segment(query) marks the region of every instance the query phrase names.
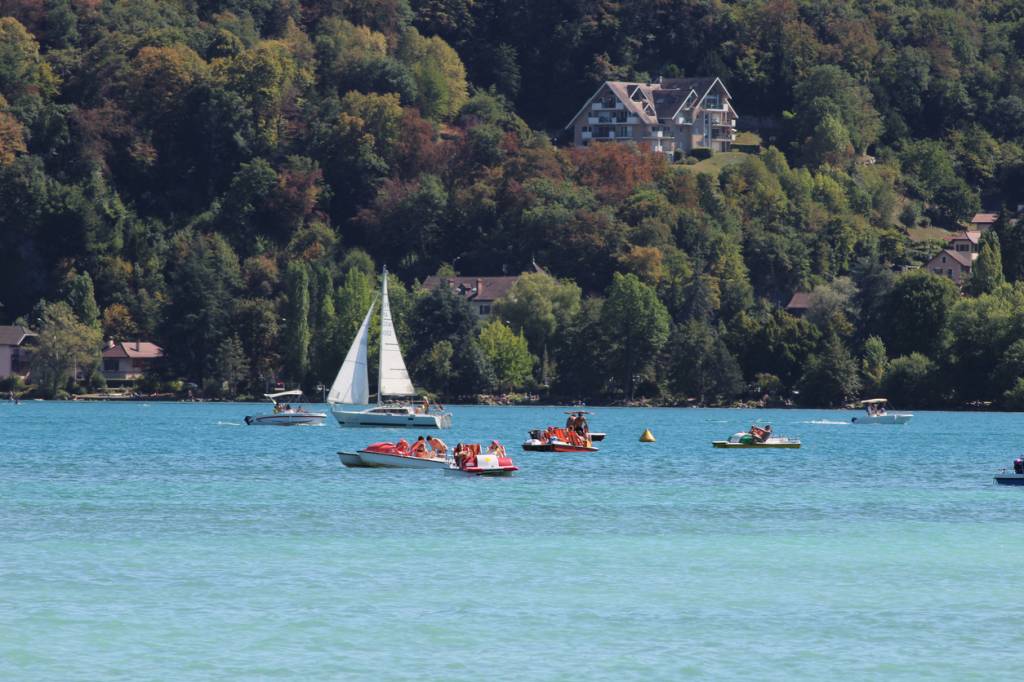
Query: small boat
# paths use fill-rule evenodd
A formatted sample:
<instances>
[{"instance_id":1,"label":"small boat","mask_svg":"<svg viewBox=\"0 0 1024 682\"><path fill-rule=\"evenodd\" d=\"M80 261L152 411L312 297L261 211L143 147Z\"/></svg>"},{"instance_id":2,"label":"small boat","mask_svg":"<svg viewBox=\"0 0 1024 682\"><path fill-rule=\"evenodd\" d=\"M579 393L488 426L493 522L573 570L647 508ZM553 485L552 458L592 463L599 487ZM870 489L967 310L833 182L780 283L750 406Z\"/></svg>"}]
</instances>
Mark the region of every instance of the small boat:
<instances>
[{"instance_id":1,"label":"small boat","mask_svg":"<svg viewBox=\"0 0 1024 682\"><path fill-rule=\"evenodd\" d=\"M383 442L374 443L354 452L339 451L339 459L346 467L439 469L447 468L448 464L445 456L434 452L428 448L417 453L403 439L397 443Z\"/></svg>"},{"instance_id":2,"label":"small boat","mask_svg":"<svg viewBox=\"0 0 1024 682\"><path fill-rule=\"evenodd\" d=\"M861 406L865 409L865 416L851 418L852 423L861 425L866 424L907 424L912 418L914 414L906 413L891 413L887 411L887 404L888 402L886 398L876 398L860 401Z\"/></svg>"},{"instance_id":3,"label":"small boat","mask_svg":"<svg viewBox=\"0 0 1024 682\"><path fill-rule=\"evenodd\" d=\"M420 406L402 400L386 402L385 397L405 398L417 395L402 356L391 314L387 286L387 269L384 268L381 294L380 329L380 349L377 400L376 406L369 406L368 344L369 327L376 303L372 302L327 396L334 416L340 426L362 426L428 428L449 428L452 424L452 415L442 410L431 411L431 407L425 399Z\"/></svg>"},{"instance_id":4,"label":"small boat","mask_svg":"<svg viewBox=\"0 0 1024 682\"><path fill-rule=\"evenodd\" d=\"M1002 485L1024 486L1024 457L1019 457L1013 461L1013 473L1009 473L1006 469L1003 470L994 477L996 483Z\"/></svg>"},{"instance_id":5,"label":"small boat","mask_svg":"<svg viewBox=\"0 0 1024 682\"><path fill-rule=\"evenodd\" d=\"M712 441L713 448L801 448L801 440L787 437L772 435L771 426L759 427L754 424L749 431L735 433L727 440Z\"/></svg>"},{"instance_id":6,"label":"small boat","mask_svg":"<svg viewBox=\"0 0 1024 682\"><path fill-rule=\"evenodd\" d=\"M245 417L244 421L248 425L292 426L309 425L323 425L327 413L319 412L310 412L301 407L293 407L288 403L283 403L281 399L293 396L301 399L302 390L292 390L268 394L264 394L275 406L271 413L258 414Z\"/></svg>"},{"instance_id":7,"label":"small boat","mask_svg":"<svg viewBox=\"0 0 1024 682\"><path fill-rule=\"evenodd\" d=\"M463 445L461 449L457 447L455 452L447 456L447 466L446 473L461 474L481 476L508 476L519 469L505 452L503 447L499 446L499 450L482 453L478 444Z\"/></svg>"},{"instance_id":8,"label":"small boat","mask_svg":"<svg viewBox=\"0 0 1024 682\"><path fill-rule=\"evenodd\" d=\"M544 430L539 429L530 431L530 438L522 444L523 450L529 451L552 452L597 452L598 448L594 447L591 440L583 437L573 431L555 427L550 427Z\"/></svg>"}]
</instances>

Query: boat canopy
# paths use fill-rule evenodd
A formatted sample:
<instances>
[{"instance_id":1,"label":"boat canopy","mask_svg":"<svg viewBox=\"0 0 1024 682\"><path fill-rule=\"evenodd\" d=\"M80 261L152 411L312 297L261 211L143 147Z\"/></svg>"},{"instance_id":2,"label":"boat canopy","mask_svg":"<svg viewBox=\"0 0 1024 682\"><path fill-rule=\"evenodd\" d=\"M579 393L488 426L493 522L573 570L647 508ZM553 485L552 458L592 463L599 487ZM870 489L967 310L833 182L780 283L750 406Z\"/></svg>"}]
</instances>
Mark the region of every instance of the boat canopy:
<instances>
[{"instance_id":1,"label":"boat canopy","mask_svg":"<svg viewBox=\"0 0 1024 682\"><path fill-rule=\"evenodd\" d=\"M292 390L274 393L264 394L265 397L275 402L276 402L278 398L289 396L296 396L300 397L304 394L301 389Z\"/></svg>"},{"instance_id":2,"label":"boat canopy","mask_svg":"<svg viewBox=\"0 0 1024 682\"><path fill-rule=\"evenodd\" d=\"M574 415L579 415L592 414L592 412L586 411L566 411L565 414Z\"/></svg>"},{"instance_id":3,"label":"boat canopy","mask_svg":"<svg viewBox=\"0 0 1024 682\"><path fill-rule=\"evenodd\" d=\"M860 401L861 406L862 405L887 403L889 401L885 398L876 398L870 399Z\"/></svg>"}]
</instances>

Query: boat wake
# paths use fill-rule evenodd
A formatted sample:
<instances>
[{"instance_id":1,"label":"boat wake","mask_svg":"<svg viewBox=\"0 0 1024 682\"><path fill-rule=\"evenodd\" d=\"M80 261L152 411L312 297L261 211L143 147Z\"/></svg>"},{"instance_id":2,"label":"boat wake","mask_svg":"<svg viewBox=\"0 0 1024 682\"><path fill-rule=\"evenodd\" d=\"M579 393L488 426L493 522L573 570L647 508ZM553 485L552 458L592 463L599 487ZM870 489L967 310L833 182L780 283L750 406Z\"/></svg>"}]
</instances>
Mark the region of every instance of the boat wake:
<instances>
[{"instance_id":1,"label":"boat wake","mask_svg":"<svg viewBox=\"0 0 1024 682\"><path fill-rule=\"evenodd\" d=\"M218 421L217 424L219 426L243 426L243 424L241 423L234 422Z\"/></svg>"},{"instance_id":2,"label":"boat wake","mask_svg":"<svg viewBox=\"0 0 1024 682\"><path fill-rule=\"evenodd\" d=\"M845 426L850 424L850 422L833 420L822 419L820 420L813 420L798 422L804 424L827 425L841 425Z\"/></svg>"}]
</instances>

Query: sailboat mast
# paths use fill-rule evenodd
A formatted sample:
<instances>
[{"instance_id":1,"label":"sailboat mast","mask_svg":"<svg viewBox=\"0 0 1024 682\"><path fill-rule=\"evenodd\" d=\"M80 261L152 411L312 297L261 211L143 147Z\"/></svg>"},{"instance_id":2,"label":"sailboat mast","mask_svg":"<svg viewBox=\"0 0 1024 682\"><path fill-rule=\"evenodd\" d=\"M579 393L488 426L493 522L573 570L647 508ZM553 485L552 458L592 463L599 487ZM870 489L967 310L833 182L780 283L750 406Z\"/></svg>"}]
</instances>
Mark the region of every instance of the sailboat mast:
<instances>
[{"instance_id":1,"label":"sailboat mast","mask_svg":"<svg viewBox=\"0 0 1024 682\"><path fill-rule=\"evenodd\" d=\"M384 334L385 318L384 311L389 308L387 285L387 271L386 264L383 268L382 281L382 302L380 320L381 326L380 330L379 355L378 387L377 400L378 406L382 405L383 401L383 397L382 393L383 387L384 368L385 338Z\"/></svg>"}]
</instances>

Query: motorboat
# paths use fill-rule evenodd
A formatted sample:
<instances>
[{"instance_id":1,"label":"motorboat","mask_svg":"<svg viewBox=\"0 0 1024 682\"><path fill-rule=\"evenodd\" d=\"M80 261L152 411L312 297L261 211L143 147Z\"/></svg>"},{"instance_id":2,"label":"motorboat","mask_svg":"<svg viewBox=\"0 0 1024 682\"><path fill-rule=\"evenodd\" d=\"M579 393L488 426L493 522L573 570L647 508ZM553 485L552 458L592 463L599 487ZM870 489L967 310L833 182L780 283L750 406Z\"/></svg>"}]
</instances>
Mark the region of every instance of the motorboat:
<instances>
[{"instance_id":1,"label":"motorboat","mask_svg":"<svg viewBox=\"0 0 1024 682\"><path fill-rule=\"evenodd\" d=\"M480 476L508 476L519 469L501 446L482 454L479 444L465 444L446 457L447 465L446 473L461 474Z\"/></svg>"},{"instance_id":2,"label":"motorboat","mask_svg":"<svg viewBox=\"0 0 1024 682\"><path fill-rule=\"evenodd\" d=\"M361 467L378 468L444 469L449 466L445 455L436 452L428 448L417 450L411 446L403 439L397 443L385 442L379 442L371 444L362 449L353 452L339 451L339 459L346 467L355 468Z\"/></svg>"},{"instance_id":3,"label":"motorboat","mask_svg":"<svg viewBox=\"0 0 1024 682\"><path fill-rule=\"evenodd\" d=\"M749 431L735 433L726 440L713 441L712 445L716 448L787 448L792 449L801 447L801 440L792 438L772 435L771 426L759 427L754 424Z\"/></svg>"},{"instance_id":4,"label":"motorboat","mask_svg":"<svg viewBox=\"0 0 1024 682\"><path fill-rule=\"evenodd\" d=\"M390 309L387 284L387 267L383 271L380 301L380 347L377 401L375 407L369 404L368 344L369 327L376 303L372 302L330 389L328 400L334 417L341 426L367 426L423 428L450 428L453 415L437 407L433 407L424 399L420 405L407 401L416 394L401 352Z\"/></svg>"},{"instance_id":5,"label":"motorboat","mask_svg":"<svg viewBox=\"0 0 1024 682\"><path fill-rule=\"evenodd\" d=\"M995 475L994 480L996 484L1005 485L1024 486L1024 458L1019 457L1013 461L1013 473L1009 473L1005 469Z\"/></svg>"},{"instance_id":6,"label":"motorboat","mask_svg":"<svg viewBox=\"0 0 1024 682\"><path fill-rule=\"evenodd\" d=\"M855 424L907 424L912 418L914 414L906 413L896 413L888 412L887 407L888 400L885 398L875 398L861 401L860 404L865 410L865 415L857 417L853 417L851 421Z\"/></svg>"},{"instance_id":7,"label":"motorboat","mask_svg":"<svg viewBox=\"0 0 1024 682\"><path fill-rule=\"evenodd\" d=\"M555 427L549 427L545 429L537 429L529 432L530 438L521 445L524 451L552 452L597 452L598 448L593 446L592 441L571 430Z\"/></svg>"},{"instance_id":8,"label":"motorboat","mask_svg":"<svg viewBox=\"0 0 1024 682\"><path fill-rule=\"evenodd\" d=\"M244 420L247 425L295 426L308 425L323 425L327 413L306 411L303 407L292 407L289 402L284 402L285 398L294 397L300 400L303 394L301 390L291 390L263 395L274 404L273 412L246 416Z\"/></svg>"}]
</instances>

